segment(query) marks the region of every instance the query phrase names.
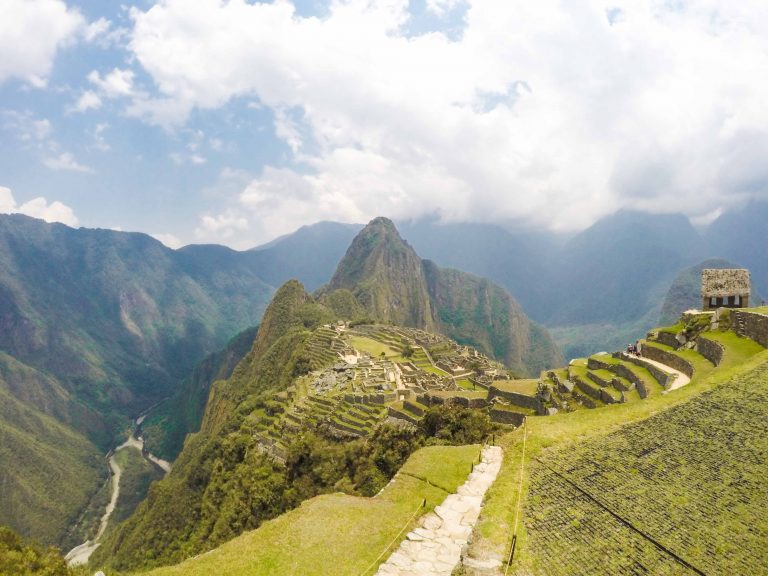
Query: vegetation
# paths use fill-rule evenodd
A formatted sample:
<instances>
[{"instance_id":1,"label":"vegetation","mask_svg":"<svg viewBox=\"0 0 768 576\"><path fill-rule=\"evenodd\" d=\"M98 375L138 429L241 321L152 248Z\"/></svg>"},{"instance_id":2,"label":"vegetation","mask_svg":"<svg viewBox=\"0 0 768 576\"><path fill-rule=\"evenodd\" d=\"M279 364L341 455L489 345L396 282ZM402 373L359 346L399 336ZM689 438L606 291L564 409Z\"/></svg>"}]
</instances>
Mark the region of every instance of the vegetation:
<instances>
[{"instance_id":1,"label":"vegetation","mask_svg":"<svg viewBox=\"0 0 768 576\"><path fill-rule=\"evenodd\" d=\"M699 466L685 454L706 451L706 442L691 448L686 447L713 430L724 429L712 421L716 414L737 418L750 414L733 404L724 404L722 409L712 409L710 414L681 412L675 417L673 410L685 410L689 403L711 391L720 391L735 398L743 397L746 389L754 385L756 376L741 377L768 360L760 345L729 332L714 332L705 335L725 345L726 354L720 368L697 371L691 384L667 394L657 394L641 402L614 405L597 410L585 410L543 418L529 418L527 422L525 473L523 477L524 522L519 525L517 552L513 572L520 574L544 572L548 574L581 573L572 562L567 569L557 565L558 561L568 562L570 551L545 558L538 544L544 530L539 522L555 509L565 513L574 510L573 525L565 529L578 530L578 537L564 538L557 546L571 546L581 554L588 554L582 543L590 540L594 546L583 566L593 566L595 558L603 558L598 548L608 541L609 527L589 524L577 518L584 496L578 496L549 508L558 490L541 489L540 481L552 468L564 475L572 470L563 458L572 453L584 467L589 457L606 464L606 484L590 494L599 497L604 491L617 501L622 498L628 506L640 492L632 492L631 483L635 478L641 487L640 477L647 467L635 458L639 452L633 446L649 444L655 438L663 438L662 446L669 443L669 451L662 451L673 469L681 462L688 463L680 472L705 473L709 464L716 475L719 466L702 459ZM501 439L506 451L505 464L489 495L472 547L473 554L491 554L501 558L507 552L512 531L520 474L523 430L520 430ZM646 507L651 515L660 509L654 506L654 497L666 503L665 515L671 505L663 495L668 491L681 493L695 480L683 474L678 482L673 478L644 485L647 500L639 506L631 505L641 514ZM610 549L619 556L630 550L619 542ZM674 419L675 427L663 428L667 417ZM688 432L687 427L700 418L702 424ZM708 458L721 458L724 453L715 449ZM583 573L610 573L599 567ZM728 383L737 379L744 384L740 389ZM746 443L749 447L755 443L753 434ZM727 531L723 530L720 537L728 539ZM711 478L709 489L717 482ZM589 537L588 527L595 530ZM608 467L614 461L617 468Z\"/></svg>"},{"instance_id":2,"label":"vegetation","mask_svg":"<svg viewBox=\"0 0 768 576\"><path fill-rule=\"evenodd\" d=\"M72 576L85 573L80 570L69 570L56 548L44 548L34 543L25 541L8 528L0 526L0 574L11 576Z\"/></svg>"},{"instance_id":3,"label":"vegetation","mask_svg":"<svg viewBox=\"0 0 768 576\"><path fill-rule=\"evenodd\" d=\"M0 322L0 391L11 396L0 416L3 439L0 451L0 469L7 478L0 493L0 520L19 532L50 544L64 544L76 538L67 534L67 527L79 517L102 483L106 468L102 458L126 427L131 417L175 391L179 383L206 354L220 347L234 333L257 322L272 291L241 258L230 258L235 252L225 249L217 259L169 249L147 235L103 230L75 229L14 214L0 216L0 300L3 312Z\"/></svg>"},{"instance_id":4,"label":"vegetation","mask_svg":"<svg viewBox=\"0 0 768 576\"><path fill-rule=\"evenodd\" d=\"M395 481L387 486L382 493L374 498L363 498L337 493L318 496L305 502L298 508L264 524L258 529L244 534L208 554L188 560L178 565L149 572L151 576L227 574L231 576L287 574L357 576L369 567L408 523L426 498L426 508L419 513L425 513L443 500L449 491L453 492L464 482L473 462L478 461L479 445L456 447L426 447L414 453L401 469Z\"/></svg>"}]
</instances>

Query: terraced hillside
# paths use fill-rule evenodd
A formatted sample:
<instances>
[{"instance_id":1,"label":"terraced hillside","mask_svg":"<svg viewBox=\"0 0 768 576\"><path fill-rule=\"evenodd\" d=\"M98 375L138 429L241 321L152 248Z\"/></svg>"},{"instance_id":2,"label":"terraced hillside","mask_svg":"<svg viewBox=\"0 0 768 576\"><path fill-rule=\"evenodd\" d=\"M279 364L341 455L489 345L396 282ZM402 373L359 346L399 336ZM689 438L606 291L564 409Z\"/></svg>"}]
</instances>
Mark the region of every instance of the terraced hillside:
<instances>
[{"instance_id":1,"label":"terraced hillside","mask_svg":"<svg viewBox=\"0 0 768 576\"><path fill-rule=\"evenodd\" d=\"M664 366L690 377L690 383L678 388L662 385L663 374L642 373L639 359L601 354L554 373L555 377L574 376L603 391L612 385L618 365L625 365L637 377L651 382L646 398L547 418L529 418L525 426L502 440L507 450L505 465L487 501L469 556L495 564L503 573L513 534L518 534L516 552L508 573L521 575L629 574L768 574L768 490L762 480L768 448L768 352L757 342L720 328L716 317L707 324L689 317L678 325L653 332L642 346L643 356L662 358ZM522 511L516 528L515 515L522 487ZM469 560L466 574L479 574ZM628 372L621 376L622 385L633 380Z\"/></svg>"},{"instance_id":2,"label":"terraced hillside","mask_svg":"<svg viewBox=\"0 0 768 576\"><path fill-rule=\"evenodd\" d=\"M528 502L526 524L535 558L534 567L548 574L768 574L768 484L764 482L765 464L768 454L768 363L690 401L605 437L547 454L534 469L529 492L538 496Z\"/></svg>"}]
</instances>

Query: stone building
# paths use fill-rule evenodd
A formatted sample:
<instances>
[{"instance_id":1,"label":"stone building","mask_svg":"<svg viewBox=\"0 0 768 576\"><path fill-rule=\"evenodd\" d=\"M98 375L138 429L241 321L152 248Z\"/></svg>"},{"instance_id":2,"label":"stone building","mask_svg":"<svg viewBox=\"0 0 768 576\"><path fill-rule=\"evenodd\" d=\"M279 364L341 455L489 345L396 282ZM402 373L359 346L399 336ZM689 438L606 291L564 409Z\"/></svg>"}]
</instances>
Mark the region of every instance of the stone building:
<instances>
[{"instance_id":1,"label":"stone building","mask_svg":"<svg viewBox=\"0 0 768 576\"><path fill-rule=\"evenodd\" d=\"M749 269L703 269L701 276L701 282L702 310L710 310L723 307L730 308L744 308L749 306L750 290L751 283Z\"/></svg>"}]
</instances>

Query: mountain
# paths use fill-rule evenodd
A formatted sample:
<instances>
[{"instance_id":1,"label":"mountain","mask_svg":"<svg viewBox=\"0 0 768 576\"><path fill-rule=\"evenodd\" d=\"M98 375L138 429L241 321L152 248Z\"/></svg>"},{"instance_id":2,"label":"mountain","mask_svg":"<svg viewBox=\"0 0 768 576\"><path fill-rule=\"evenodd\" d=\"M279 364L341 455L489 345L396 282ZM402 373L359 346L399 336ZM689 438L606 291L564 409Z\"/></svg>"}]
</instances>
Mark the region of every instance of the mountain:
<instances>
[{"instance_id":1,"label":"mountain","mask_svg":"<svg viewBox=\"0 0 768 576\"><path fill-rule=\"evenodd\" d=\"M257 449L254 444L254 425L270 406L270 397L287 388L293 378L305 372L301 362L308 338L314 328L333 320L332 312L313 299L299 282L291 280L279 289L266 310L251 348L226 381L218 381L211 389L200 431L189 436L170 474L162 481L151 487L147 498L128 521L118 527L94 554L92 562L99 566L108 561L112 568L119 570L180 560L189 554L209 547L278 514L296 503L297 493L283 493L292 489L285 477L285 469Z\"/></svg>"},{"instance_id":2,"label":"mountain","mask_svg":"<svg viewBox=\"0 0 768 576\"><path fill-rule=\"evenodd\" d=\"M563 239L561 235L541 230L508 230L500 226L486 223L443 223L433 220L424 219L397 222L398 230L422 258L432 260L441 266L453 268L487 278L506 288L523 307L529 317L539 320L545 316L552 299L547 290L550 276L550 263L562 245Z\"/></svg>"},{"instance_id":3,"label":"mountain","mask_svg":"<svg viewBox=\"0 0 768 576\"><path fill-rule=\"evenodd\" d=\"M422 268L422 261L415 252L401 237L391 220L381 217L373 220L355 237L337 268L328 286L328 290L349 289L371 318L398 325L414 326L434 331L436 321L431 302L427 280Z\"/></svg>"},{"instance_id":4,"label":"mountain","mask_svg":"<svg viewBox=\"0 0 768 576\"><path fill-rule=\"evenodd\" d=\"M261 278L270 285L279 286L290 279L297 279L310 291L317 289L328 281L352 240L362 227L361 225L332 222L321 222L311 225L303 226L296 231L245 253Z\"/></svg>"},{"instance_id":5,"label":"mountain","mask_svg":"<svg viewBox=\"0 0 768 576\"><path fill-rule=\"evenodd\" d=\"M507 291L490 281L456 270L444 269L429 261L422 261L412 247L403 240L394 224L388 219L380 217L373 220L356 236L329 283L320 293L327 294L340 290L350 291L368 316L378 321L439 332L461 343L470 345L503 362L520 373L537 374L541 370L561 362L562 357L547 331L529 320L518 303Z\"/></svg>"},{"instance_id":6,"label":"mountain","mask_svg":"<svg viewBox=\"0 0 768 576\"><path fill-rule=\"evenodd\" d=\"M768 228L766 224L768 220L768 202L762 201L753 201L743 207L725 212L706 229L705 234L709 255L715 256L742 263L744 267L749 268L751 272L752 280L761 294L768 294L768 257L766 257L766 246L768 246ZM756 304L760 303L753 300Z\"/></svg>"},{"instance_id":7,"label":"mountain","mask_svg":"<svg viewBox=\"0 0 768 576\"><path fill-rule=\"evenodd\" d=\"M3 376L0 391L8 396L0 420L3 439L0 455L0 521L25 534L49 543L62 542L68 527L79 516L107 472L101 458L127 426L130 418L173 393L205 355L221 347L232 335L257 323L273 290L252 267L238 262L235 251L220 249L227 257L204 259L191 250L173 251L147 235L106 230L75 229L19 215L4 215L0 217L0 372Z\"/></svg>"},{"instance_id":8,"label":"mountain","mask_svg":"<svg viewBox=\"0 0 768 576\"><path fill-rule=\"evenodd\" d=\"M173 462L180 452L187 434L197 431L201 423L208 398L210 387L217 381L228 379L237 365L251 348L257 332L257 326L245 330L230 340L224 348L209 355L199 364L171 397L153 410L143 423L141 427L145 437L145 446L152 454Z\"/></svg>"}]
</instances>

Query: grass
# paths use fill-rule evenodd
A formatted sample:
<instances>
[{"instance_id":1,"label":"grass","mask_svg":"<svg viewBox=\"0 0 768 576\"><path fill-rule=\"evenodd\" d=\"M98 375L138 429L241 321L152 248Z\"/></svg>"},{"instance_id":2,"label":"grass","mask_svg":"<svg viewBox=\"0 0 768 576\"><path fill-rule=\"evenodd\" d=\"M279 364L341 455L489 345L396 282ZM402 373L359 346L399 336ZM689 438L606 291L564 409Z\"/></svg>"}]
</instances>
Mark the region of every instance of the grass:
<instances>
[{"instance_id":1,"label":"grass","mask_svg":"<svg viewBox=\"0 0 768 576\"><path fill-rule=\"evenodd\" d=\"M517 379L515 380L506 380L494 381L492 385L500 390L508 392L514 392L531 396L536 394L539 381L538 379Z\"/></svg>"},{"instance_id":2,"label":"grass","mask_svg":"<svg viewBox=\"0 0 768 576\"><path fill-rule=\"evenodd\" d=\"M456 384L461 388L465 390L475 390L475 386L470 380L466 379L461 379L456 381Z\"/></svg>"},{"instance_id":3,"label":"grass","mask_svg":"<svg viewBox=\"0 0 768 576\"><path fill-rule=\"evenodd\" d=\"M398 535L417 511L423 499L427 499L427 509L418 511L420 515L433 508L465 481L473 462L477 462L480 446L475 445L456 447L430 447L422 449L412 455L392 482L376 498L360 498L337 493L316 497L303 503L300 507L266 523L256 530L244 534L210 552L188 560L178 565L155 570L149 573L153 576L205 576L212 574L227 576L292 575L350 575L374 574L377 565L364 572L394 540L399 541ZM381 556L384 561L391 549Z\"/></svg>"},{"instance_id":4,"label":"grass","mask_svg":"<svg viewBox=\"0 0 768 576\"><path fill-rule=\"evenodd\" d=\"M406 361L402 358L400 350L382 342L363 336L353 336L349 339L349 343L356 349L362 352L365 352L376 358L381 358L382 352L387 359L397 361Z\"/></svg>"},{"instance_id":5,"label":"grass","mask_svg":"<svg viewBox=\"0 0 768 576\"><path fill-rule=\"evenodd\" d=\"M726 351L721 367L706 374L696 373L690 384L668 394L655 394L640 402L613 405L593 410L584 410L547 417L528 417L527 425L526 455L522 489L525 520L530 521L531 508L547 494L539 491L531 492L531 475L539 465L537 461L548 449L569 450L578 448L581 443L598 438L602 440L609 437L628 424L645 420L664 411L683 404L728 382L739 374L755 368L768 360L768 353L760 345L731 333L711 332L706 336L725 345ZM494 557L503 560L508 552L519 491L523 430L519 429L499 439L499 443L505 450L505 460L497 480L489 490L481 518L476 528L470 551L474 557ZM517 553L512 573L526 574L540 561L535 546L529 545L529 537L525 524L521 521L518 527ZM616 545L614 552L622 549Z\"/></svg>"},{"instance_id":6,"label":"grass","mask_svg":"<svg viewBox=\"0 0 768 576\"><path fill-rule=\"evenodd\" d=\"M488 396L488 392L481 388L476 389L478 390L445 391L430 391L429 395L433 396L444 397L453 397L476 398L485 398Z\"/></svg>"}]
</instances>

